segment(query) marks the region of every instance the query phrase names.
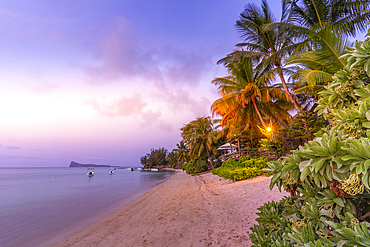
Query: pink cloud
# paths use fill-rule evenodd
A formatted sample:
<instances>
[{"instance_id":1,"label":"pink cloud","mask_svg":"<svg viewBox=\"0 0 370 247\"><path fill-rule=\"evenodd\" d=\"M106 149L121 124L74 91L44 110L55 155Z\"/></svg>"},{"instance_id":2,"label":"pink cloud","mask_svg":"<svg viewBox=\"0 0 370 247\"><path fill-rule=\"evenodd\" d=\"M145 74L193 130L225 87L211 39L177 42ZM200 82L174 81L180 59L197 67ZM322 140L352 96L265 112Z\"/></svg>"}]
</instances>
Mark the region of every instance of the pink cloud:
<instances>
[{"instance_id":1,"label":"pink cloud","mask_svg":"<svg viewBox=\"0 0 370 247\"><path fill-rule=\"evenodd\" d=\"M58 88L58 85L54 83L48 82L47 82L43 73L39 70L28 70L27 73L32 80L34 82L26 82L25 84L27 88L33 92L38 93L48 93Z\"/></svg>"},{"instance_id":2,"label":"pink cloud","mask_svg":"<svg viewBox=\"0 0 370 247\"><path fill-rule=\"evenodd\" d=\"M140 94L136 94L131 97L122 97L121 99L115 100L107 104L101 104L95 100L89 100L85 101L85 104L91 105L96 112L101 115L107 117L122 117L133 116L142 120L139 124L139 128L144 128L150 126L155 126L164 131L172 131L172 125L161 118L162 116L161 112L157 111L143 109L149 104L142 99Z\"/></svg>"},{"instance_id":3,"label":"pink cloud","mask_svg":"<svg viewBox=\"0 0 370 247\"><path fill-rule=\"evenodd\" d=\"M95 58L103 64L96 66L89 65L81 67L87 77L87 81L91 84L102 84L115 82L135 78L139 78L143 81L161 84L181 84L196 85L207 68L213 65L209 50L212 49L207 47L201 48L193 48L179 47L170 44L152 43L141 40L135 33L129 21L123 17L117 17L113 22L105 35L99 39L97 50L92 49L95 53Z\"/></svg>"},{"instance_id":4,"label":"pink cloud","mask_svg":"<svg viewBox=\"0 0 370 247\"><path fill-rule=\"evenodd\" d=\"M142 100L140 94L137 94L131 97L122 97L121 99L115 100L108 104L104 105L101 104L96 101L93 100L85 101L85 103L91 105L94 109L96 111L101 115L109 117L122 116L128 116L134 114L140 113L142 112L144 107L148 104Z\"/></svg>"},{"instance_id":5,"label":"pink cloud","mask_svg":"<svg viewBox=\"0 0 370 247\"><path fill-rule=\"evenodd\" d=\"M26 83L27 88L32 91L36 93L48 93L58 88L58 85L54 83L46 82L40 82L36 83Z\"/></svg>"},{"instance_id":6,"label":"pink cloud","mask_svg":"<svg viewBox=\"0 0 370 247\"><path fill-rule=\"evenodd\" d=\"M162 98L160 99L164 100L170 110L177 113L184 111L189 111L193 113L195 117L199 117L211 114L210 113L210 101L205 97L200 97L200 99L196 99L191 96L190 92L185 90L179 89L173 91L168 89L164 89L159 92L153 93L153 97Z\"/></svg>"},{"instance_id":7,"label":"pink cloud","mask_svg":"<svg viewBox=\"0 0 370 247\"><path fill-rule=\"evenodd\" d=\"M144 127L153 125L153 124L158 122L162 114L159 112L154 112L151 110L147 110L149 111L141 112L141 114L140 114L144 122L141 125L141 127Z\"/></svg>"},{"instance_id":8,"label":"pink cloud","mask_svg":"<svg viewBox=\"0 0 370 247\"><path fill-rule=\"evenodd\" d=\"M160 120L159 123L159 128L161 131L168 132L172 132L174 129L173 125L170 123L164 120Z\"/></svg>"}]
</instances>

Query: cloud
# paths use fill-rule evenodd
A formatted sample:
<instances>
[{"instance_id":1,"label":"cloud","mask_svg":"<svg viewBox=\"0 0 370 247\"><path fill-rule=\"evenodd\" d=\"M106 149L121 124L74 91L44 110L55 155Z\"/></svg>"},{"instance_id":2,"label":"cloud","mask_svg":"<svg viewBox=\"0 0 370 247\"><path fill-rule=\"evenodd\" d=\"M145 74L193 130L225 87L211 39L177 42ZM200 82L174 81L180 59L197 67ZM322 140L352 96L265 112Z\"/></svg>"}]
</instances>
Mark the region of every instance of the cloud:
<instances>
[{"instance_id":1,"label":"cloud","mask_svg":"<svg viewBox=\"0 0 370 247\"><path fill-rule=\"evenodd\" d=\"M151 110L147 110L149 111L141 112L140 114L143 120L143 123L140 124L140 127L144 127L151 126L155 123L159 123L158 122L161 116L161 113L159 112L154 112Z\"/></svg>"},{"instance_id":2,"label":"cloud","mask_svg":"<svg viewBox=\"0 0 370 247\"><path fill-rule=\"evenodd\" d=\"M135 94L134 96L130 97L122 97L121 99L115 100L109 103L104 105L95 100L89 100L85 101L85 103L91 105L95 111L99 113L100 115L109 117L124 116L129 116L135 114L140 114L143 112L143 108L148 104L142 100L140 94Z\"/></svg>"},{"instance_id":3,"label":"cloud","mask_svg":"<svg viewBox=\"0 0 370 247\"><path fill-rule=\"evenodd\" d=\"M198 99L193 98L190 92L182 89L173 90L167 89L163 90L152 94L154 98L160 98L167 104L168 108L173 112L177 113L181 112L188 111L192 112L195 117L206 116L210 114L210 101L205 97L201 97Z\"/></svg>"},{"instance_id":4,"label":"cloud","mask_svg":"<svg viewBox=\"0 0 370 247\"><path fill-rule=\"evenodd\" d=\"M17 146L7 146L7 149L16 150L21 148Z\"/></svg>"},{"instance_id":5,"label":"cloud","mask_svg":"<svg viewBox=\"0 0 370 247\"><path fill-rule=\"evenodd\" d=\"M205 70L212 65L211 56L210 48L206 47L202 48L195 48L179 47L172 44L166 44L144 41L136 36L130 22L123 17L116 17L107 33L99 39L97 51L94 50L96 59L102 63L98 66L88 65L80 67L87 77L88 84L102 84L116 82L128 81L132 79L138 78L146 82L161 84L183 84L194 85L198 84Z\"/></svg>"},{"instance_id":6,"label":"cloud","mask_svg":"<svg viewBox=\"0 0 370 247\"><path fill-rule=\"evenodd\" d=\"M0 159L7 159L5 160L14 159L23 159L40 160L45 160L45 158L33 156L21 155L0 155Z\"/></svg>"},{"instance_id":7,"label":"cloud","mask_svg":"<svg viewBox=\"0 0 370 247\"><path fill-rule=\"evenodd\" d=\"M7 33L23 37L28 37L37 40L48 41L62 38L67 34L64 32L60 32L61 27L65 24L64 20L56 18L53 15L45 18L43 17L38 17L41 15L33 15L27 14L23 12L10 10L2 8L0 8L0 30Z\"/></svg>"},{"instance_id":8,"label":"cloud","mask_svg":"<svg viewBox=\"0 0 370 247\"><path fill-rule=\"evenodd\" d=\"M26 83L27 88L32 91L36 93L48 93L58 88L58 85L53 83L45 82L40 82L36 83Z\"/></svg>"},{"instance_id":9,"label":"cloud","mask_svg":"<svg viewBox=\"0 0 370 247\"><path fill-rule=\"evenodd\" d=\"M58 85L54 83L47 82L43 73L39 70L28 70L27 72L29 76L29 77L33 78L32 82L26 82L25 84L28 89L36 93L48 93L58 88Z\"/></svg>"},{"instance_id":10,"label":"cloud","mask_svg":"<svg viewBox=\"0 0 370 247\"><path fill-rule=\"evenodd\" d=\"M174 129L173 125L170 123L164 120L160 120L159 123L159 129L164 132L172 132Z\"/></svg>"},{"instance_id":11,"label":"cloud","mask_svg":"<svg viewBox=\"0 0 370 247\"><path fill-rule=\"evenodd\" d=\"M140 94L136 94L131 97L123 97L119 99L106 104L102 104L95 100L86 100L85 104L91 105L94 110L100 115L107 117L123 117L132 116L141 120L141 123L139 123L139 128L144 128L150 126L157 126L160 130L167 131L172 131L172 125L161 118L162 116L161 112L150 109L144 109L149 104L142 99Z\"/></svg>"},{"instance_id":12,"label":"cloud","mask_svg":"<svg viewBox=\"0 0 370 247\"><path fill-rule=\"evenodd\" d=\"M92 156L88 158L91 160L96 160L101 161L99 160L104 160L104 158L102 157L98 157Z\"/></svg>"},{"instance_id":13,"label":"cloud","mask_svg":"<svg viewBox=\"0 0 370 247\"><path fill-rule=\"evenodd\" d=\"M13 11L6 9L0 8L0 15L4 15L12 18L21 20L25 22L39 22L44 21L43 19L37 16L33 15L26 14L22 12L17 11Z\"/></svg>"},{"instance_id":14,"label":"cloud","mask_svg":"<svg viewBox=\"0 0 370 247\"><path fill-rule=\"evenodd\" d=\"M46 150L44 149L31 149L31 151L38 152L46 152Z\"/></svg>"}]
</instances>

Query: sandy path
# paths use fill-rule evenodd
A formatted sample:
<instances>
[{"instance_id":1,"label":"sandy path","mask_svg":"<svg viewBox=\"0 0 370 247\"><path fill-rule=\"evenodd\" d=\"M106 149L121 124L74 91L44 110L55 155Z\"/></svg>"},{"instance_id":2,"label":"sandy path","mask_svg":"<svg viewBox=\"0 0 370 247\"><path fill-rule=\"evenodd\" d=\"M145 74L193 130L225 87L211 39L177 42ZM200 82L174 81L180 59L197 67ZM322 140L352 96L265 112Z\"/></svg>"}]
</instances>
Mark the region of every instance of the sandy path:
<instances>
[{"instance_id":1,"label":"sandy path","mask_svg":"<svg viewBox=\"0 0 370 247\"><path fill-rule=\"evenodd\" d=\"M75 233L55 246L140 246L236 246L251 246L248 236L250 229L255 223L257 208L267 201L278 200L287 194L280 193L276 188L271 192L269 188L270 178L260 177L245 181L233 183L210 174L198 176L192 176L182 173L173 176L173 178L157 186L110 215L98 221Z\"/></svg>"}]
</instances>

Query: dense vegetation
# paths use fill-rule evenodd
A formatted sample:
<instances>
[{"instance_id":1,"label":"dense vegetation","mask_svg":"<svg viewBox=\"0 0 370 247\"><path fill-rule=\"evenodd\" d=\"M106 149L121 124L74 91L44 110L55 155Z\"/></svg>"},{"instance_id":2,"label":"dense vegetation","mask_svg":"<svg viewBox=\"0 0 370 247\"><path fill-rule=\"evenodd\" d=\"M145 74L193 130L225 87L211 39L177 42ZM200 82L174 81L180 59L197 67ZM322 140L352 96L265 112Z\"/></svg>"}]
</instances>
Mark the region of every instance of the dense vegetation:
<instances>
[{"instance_id":1,"label":"dense vegetation","mask_svg":"<svg viewBox=\"0 0 370 247\"><path fill-rule=\"evenodd\" d=\"M261 175L269 175L269 173L262 170L262 169L267 168L267 163L269 160L269 158L262 157L258 158L245 157L241 157L238 161L231 159L227 161L223 162L221 166L213 170L212 173L221 177L235 181L243 180Z\"/></svg>"},{"instance_id":2,"label":"dense vegetation","mask_svg":"<svg viewBox=\"0 0 370 247\"><path fill-rule=\"evenodd\" d=\"M208 170L209 168L204 158L199 158L195 159L192 159L188 162L182 165L182 168L186 170L187 173L191 174L200 173Z\"/></svg>"},{"instance_id":3,"label":"dense vegetation","mask_svg":"<svg viewBox=\"0 0 370 247\"><path fill-rule=\"evenodd\" d=\"M347 65L335 74L332 81L321 91L318 109L330 123L328 127L321 130L315 139L306 144L292 154L280 160L271 162L268 170L275 174L272 178L270 187L283 188L291 193L292 197L286 198L279 202L270 202L259 208L260 212L257 221L259 225L254 226L251 238L256 246L370 246L370 191L370 54L370 37L363 42L357 42L355 47L347 48L347 53L340 58L345 60Z\"/></svg>"},{"instance_id":4,"label":"dense vegetation","mask_svg":"<svg viewBox=\"0 0 370 247\"><path fill-rule=\"evenodd\" d=\"M169 163L167 158L168 150L162 147L162 148L155 149L151 149L151 152L146 154L145 156L142 156L140 160L142 165L145 167L151 168L155 166L164 166L169 164L167 163Z\"/></svg>"}]
</instances>

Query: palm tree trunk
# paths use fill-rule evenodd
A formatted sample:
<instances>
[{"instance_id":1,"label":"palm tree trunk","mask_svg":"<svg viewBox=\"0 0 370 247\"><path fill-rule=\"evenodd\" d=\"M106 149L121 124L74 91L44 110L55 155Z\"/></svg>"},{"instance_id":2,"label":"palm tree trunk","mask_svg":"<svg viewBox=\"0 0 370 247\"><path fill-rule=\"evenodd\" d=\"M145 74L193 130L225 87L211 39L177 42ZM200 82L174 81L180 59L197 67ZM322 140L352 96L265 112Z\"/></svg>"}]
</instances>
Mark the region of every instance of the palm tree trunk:
<instances>
[{"instance_id":1,"label":"palm tree trunk","mask_svg":"<svg viewBox=\"0 0 370 247\"><path fill-rule=\"evenodd\" d=\"M278 69L278 72L282 83L285 91L285 93L290 102L293 104L298 114L301 111L298 106L296 102L293 98L287 87L286 81L285 80L283 76L282 70L280 65L277 61L275 64L275 65Z\"/></svg>"},{"instance_id":2,"label":"palm tree trunk","mask_svg":"<svg viewBox=\"0 0 370 247\"><path fill-rule=\"evenodd\" d=\"M257 106L254 98L253 97L252 102L254 107L256 111L258 116L259 116L259 118L263 126L266 127L266 125Z\"/></svg>"},{"instance_id":3,"label":"palm tree trunk","mask_svg":"<svg viewBox=\"0 0 370 247\"><path fill-rule=\"evenodd\" d=\"M206 148L207 154L210 160L210 163L213 171L214 168L213 163L213 157L210 156L207 146Z\"/></svg>"}]
</instances>

